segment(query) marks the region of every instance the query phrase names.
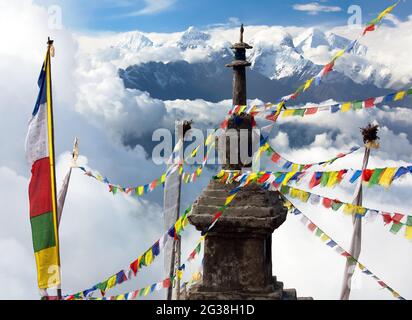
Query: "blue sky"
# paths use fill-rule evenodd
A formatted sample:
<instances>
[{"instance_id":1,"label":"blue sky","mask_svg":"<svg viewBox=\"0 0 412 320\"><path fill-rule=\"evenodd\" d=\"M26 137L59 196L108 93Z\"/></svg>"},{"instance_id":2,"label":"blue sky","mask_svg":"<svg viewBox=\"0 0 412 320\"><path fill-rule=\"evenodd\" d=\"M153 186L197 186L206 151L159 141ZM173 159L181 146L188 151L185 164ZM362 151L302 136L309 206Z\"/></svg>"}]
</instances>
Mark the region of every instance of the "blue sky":
<instances>
[{"instance_id":1,"label":"blue sky","mask_svg":"<svg viewBox=\"0 0 412 320\"><path fill-rule=\"evenodd\" d=\"M348 8L352 5L359 5L362 9L364 23L386 7L392 4L396 0L359 0L355 1L331 0L306 1L298 0L284 0L280 1L268 0L245 1L239 0L118 0L35 0L36 3L48 6L55 4L61 6L64 26L72 30L86 32L139 30L147 32L168 32L181 31L192 25L201 28L220 23L224 24L229 23L236 24L240 21L250 25L294 25L298 26L315 25L335 25L345 23L349 17ZM410 0L402 0L401 7L396 12L397 18L404 19L412 12L412 4Z\"/></svg>"}]
</instances>

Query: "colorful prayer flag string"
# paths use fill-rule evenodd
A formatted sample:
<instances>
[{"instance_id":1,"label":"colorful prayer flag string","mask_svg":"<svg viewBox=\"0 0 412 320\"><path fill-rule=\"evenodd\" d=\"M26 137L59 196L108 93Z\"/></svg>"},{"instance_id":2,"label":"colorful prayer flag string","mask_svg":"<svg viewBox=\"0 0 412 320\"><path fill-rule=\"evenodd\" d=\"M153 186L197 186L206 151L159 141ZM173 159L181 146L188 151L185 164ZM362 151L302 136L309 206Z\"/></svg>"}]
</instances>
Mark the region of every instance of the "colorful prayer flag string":
<instances>
[{"instance_id":1,"label":"colorful prayer flag string","mask_svg":"<svg viewBox=\"0 0 412 320\"><path fill-rule=\"evenodd\" d=\"M318 113L328 111L333 114L336 113L345 113L351 111L368 110L374 108L378 105L384 103L395 102L403 100L412 95L412 89L400 91L383 96L370 98L363 100L359 100L348 102L337 103L326 105L318 105L312 104L307 107L295 108L289 108L280 113L281 118L287 118L296 116L299 117L303 117L318 114ZM271 111L270 115L265 115L264 112L268 109L264 109L259 112L255 112L256 115L263 116L268 120L272 120L278 116L275 117L275 112Z\"/></svg>"},{"instance_id":2,"label":"colorful prayer flag string","mask_svg":"<svg viewBox=\"0 0 412 320\"><path fill-rule=\"evenodd\" d=\"M337 199L333 199L288 186L282 186L279 188L275 188L284 196L299 200L304 203L309 203L313 205L322 204L326 209L331 209L335 212L342 208L344 214L354 216L357 218L375 218L379 215L381 216L385 225L391 225L390 232L397 235L404 226L405 228L405 238L412 241L412 216L399 213L389 213L381 210L371 209L365 207L343 202Z\"/></svg>"},{"instance_id":3,"label":"colorful prayer flag string","mask_svg":"<svg viewBox=\"0 0 412 320\"><path fill-rule=\"evenodd\" d=\"M272 148L268 142L264 144L267 155L271 157L271 161L275 163L284 169L291 169L292 171L299 172L308 170L314 166L325 166L333 164L337 160L345 157L352 154L361 148L358 146L352 147L350 151L345 153L340 153L332 159L320 162L307 164L298 164L290 161L283 157Z\"/></svg>"},{"instance_id":4,"label":"colorful prayer flag string","mask_svg":"<svg viewBox=\"0 0 412 320\"><path fill-rule=\"evenodd\" d=\"M242 173L238 172L235 174L232 172L223 170L215 176L215 179L225 183L229 178L238 180L241 179L250 179L253 175L253 179L264 182L265 184L286 185L293 182L300 184L302 179L310 175L309 188L312 189L318 186L323 187L332 188L340 184L344 181L349 181L349 183L353 184L360 179L369 187L380 186L387 188L391 186L394 181L399 179L406 175L412 173L412 166L405 167L390 167L361 170L349 169L344 169L337 171L318 171L314 172L310 171L300 171L280 172L264 171L257 173Z\"/></svg>"},{"instance_id":5,"label":"colorful prayer flag string","mask_svg":"<svg viewBox=\"0 0 412 320\"><path fill-rule=\"evenodd\" d=\"M354 266L355 266L361 270L363 274L367 275L374 279L381 287L389 291L396 299L401 300L406 300L399 293L389 286L383 281L378 277L368 268L357 260L334 240L298 209L288 200L286 204L290 207L290 212L297 216L302 216L301 220L308 230L317 237L330 248L334 250L338 254L344 257Z\"/></svg>"},{"instance_id":6,"label":"colorful prayer flag string","mask_svg":"<svg viewBox=\"0 0 412 320\"><path fill-rule=\"evenodd\" d=\"M73 295L74 296L82 296L86 297L99 289L103 296L108 290L109 290L116 286L121 284L135 277L142 267L146 267L150 266L162 250L169 238L177 240L188 224L188 217L191 215L191 205L177 221L158 241L135 260L126 268L120 271L101 282L87 289Z\"/></svg>"},{"instance_id":7,"label":"colorful prayer flag string","mask_svg":"<svg viewBox=\"0 0 412 320\"><path fill-rule=\"evenodd\" d=\"M199 255L201 251L202 245L204 241L204 237L201 238L195 249L186 260L182 265L177 268L176 272L173 276L148 286L128 293L107 297L103 295L99 298L94 298L90 296L90 292L88 295L80 294L70 295L65 297L65 300L134 300L138 298L145 297L154 292L169 288L174 282L177 278L182 279L184 273L186 269L186 264L191 262L195 260ZM192 284L197 282L201 280L201 275L200 271L195 272L188 283Z\"/></svg>"},{"instance_id":8,"label":"colorful prayer flag string","mask_svg":"<svg viewBox=\"0 0 412 320\"><path fill-rule=\"evenodd\" d=\"M129 280L134 276L135 276L142 266L149 266L160 253L160 249L163 248L165 243L169 237L176 239L188 224L188 218L191 213L191 205L185 212L185 214L176 222L174 226L169 229L169 231L148 250L126 268L127 272L122 270L104 281L90 288L71 296L84 296L86 297L93 292L99 290L104 294L107 291L117 285ZM226 210L233 201L239 191L251 181L249 179L241 182L240 186L232 191L230 195L227 198L224 205L215 213L209 226L202 233L202 237L206 237L208 233L215 225L222 216Z\"/></svg>"},{"instance_id":9,"label":"colorful prayer flag string","mask_svg":"<svg viewBox=\"0 0 412 320\"><path fill-rule=\"evenodd\" d=\"M324 66L318 75L309 79L302 85L293 93L289 95L282 97L280 101L286 102L292 99L296 99L300 94L306 91L313 86L313 82L315 85L319 85L321 81L326 75L332 71L337 60L342 57L346 53L350 53L356 46L359 42L361 38L365 36L367 32L374 31L379 24L386 15L393 11L393 9L399 4L399 0L397 3L389 7L380 13L377 18L368 23L368 24L364 30L357 39L353 41L347 46L343 49L338 52L329 63Z\"/></svg>"}]
</instances>

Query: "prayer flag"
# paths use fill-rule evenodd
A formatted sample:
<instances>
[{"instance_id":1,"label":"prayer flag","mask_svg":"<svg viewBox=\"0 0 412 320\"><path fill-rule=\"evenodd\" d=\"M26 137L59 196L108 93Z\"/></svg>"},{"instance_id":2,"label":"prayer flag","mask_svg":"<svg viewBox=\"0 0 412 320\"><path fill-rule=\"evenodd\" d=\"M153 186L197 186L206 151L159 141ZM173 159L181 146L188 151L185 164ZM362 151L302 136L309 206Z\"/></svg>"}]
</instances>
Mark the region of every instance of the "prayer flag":
<instances>
[{"instance_id":1,"label":"prayer flag","mask_svg":"<svg viewBox=\"0 0 412 320\"><path fill-rule=\"evenodd\" d=\"M55 174L54 141L52 110L51 73L50 49L49 49L38 79L39 93L32 115L29 125L26 141L26 156L31 168L32 175L29 186L30 217L33 245L37 269L37 275L38 285L40 289L45 289L58 286L61 282L60 277L60 265L58 231L58 225Z\"/></svg>"}]
</instances>

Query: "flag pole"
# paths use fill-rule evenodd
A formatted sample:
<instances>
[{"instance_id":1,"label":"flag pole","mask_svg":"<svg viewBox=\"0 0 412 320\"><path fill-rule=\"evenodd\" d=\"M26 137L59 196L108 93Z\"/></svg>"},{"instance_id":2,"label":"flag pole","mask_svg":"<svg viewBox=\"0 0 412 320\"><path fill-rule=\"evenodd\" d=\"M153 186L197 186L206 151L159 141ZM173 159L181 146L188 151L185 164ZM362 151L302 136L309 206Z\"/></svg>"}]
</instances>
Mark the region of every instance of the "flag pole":
<instances>
[{"instance_id":1,"label":"flag pole","mask_svg":"<svg viewBox=\"0 0 412 320\"><path fill-rule=\"evenodd\" d=\"M57 241L56 246L57 246L58 262L58 270L60 282L59 286L57 288L57 299L62 300L61 278L61 270L59 236L59 231L57 227L57 194L56 183L55 160L54 128L53 103L52 91L51 68L51 57L54 57L54 41L48 37L47 61L48 65L47 72L47 84L48 88L47 92L48 110L49 132L49 144L51 175L52 193L52 197L54 216L53 214L55 232Z\"/></svg>"},{"instance_id":2,"label":"flag pole","mask_svg":"<svg viewBox=\"0 0 412 320\"><path fill-rule=\"evenodd\" d=\"M362 170L362 174L357 188L355 192L355 197L353 204L357 206L362 206L363 198L363 181L364 173L367 168L369 160L371 149L379 149L378 138L377 134L379 129L377 125L370 124L365 128L361 128L365 149ZM354 228L353 230L351 244L349 252L354 259L358 260L361 252L362 228L362 219L358 217L355 212L353 219L353 224ZM351 259L347 259L345 267L343 283L340 300L349 300L351 289L351 284L356 265Z\"/></svg>"}]
</instances>

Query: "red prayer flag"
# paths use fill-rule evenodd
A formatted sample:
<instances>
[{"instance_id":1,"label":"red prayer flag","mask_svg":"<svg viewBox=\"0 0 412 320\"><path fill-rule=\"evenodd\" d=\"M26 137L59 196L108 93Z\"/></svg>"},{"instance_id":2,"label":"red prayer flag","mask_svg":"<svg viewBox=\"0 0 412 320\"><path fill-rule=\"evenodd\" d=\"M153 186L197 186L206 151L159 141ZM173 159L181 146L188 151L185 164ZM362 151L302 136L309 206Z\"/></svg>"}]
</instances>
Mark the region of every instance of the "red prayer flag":
<instances>
[{"instance_id":1,"label":"red prayer flag","mask_svg":"<svg viewBox=\"0 0 412 320\"><path fill-rule=\"evenodd\" d=\"M365 106L365 108L371 108L375 106L375 98L372 98L365 100L364 104Z\"/></svg>"},{"instance_id":2,"label":"red prayer flag","mask_svg":"<svg viewBox=\"0 0 412 320\"><path fill-rule=\"evenodd\" d=\"M273 162L277 163L281 157L279 154L275 153L274 153L271 159Z\"/></svg>"},{"instance_id":3,"label":"red prayer flag","mask_svg":"<svg viewBox=\"0 0 412 320\"><path fill-rule=\"evenodd\" d=\"M223 129L226 129L228 125L228 120L226 120L221 124L221 128Z\"/></svg>"},{"instance_id":4,"label":"red prayer flag","mask_svg":"<svg viewBox=\"0 0 412 320\"><path fill-rule=\"evenodd\" d=\"M169 279L167 279L163 281L163 288L169 288L171 284L171 280Z\"/></svg>"},{"instance_id":5,"label":"red prayer flag","mask_svg":"<svg viewBox=\"0 0 412 320\"><path fill-rule=\"evenodd\" d=\"M314 230L318 227L313 223L312 222L308 225L308 229L313 232L314 232Z\"/></svg>"},{"instance_id":6,"label":"red prayer flag","mask_svg":"<svg viewBox=\"0 0 412 320\"><path fill-rule=\"evenodd\" d=\"M130 264L130 268L133 272L135 276L136 276L139 266L139 259L136 259L135 261Z\"/></svg>"},{"instance_id":7,"label":"red prayer flag","mask_svg":"<svg viewBox=\"0 0 412 320\"><path fill-rule=\"evenodd\" d=\"M370 179L374 172L374 170L370 169L365 169L362 174L362 177L363 181L368 182L370 181Z\"/></svg>"},{"instance_id":8,"label":"red prayer flag","mask_svg":"<svg viewBox=\"0 0 412 320\"><path fill-rule=\"evenodd\" d=\"M309 108L305 111L305 115L312 115L317 113L318 112L318 108L316 107L312 107L314 108Z\"/></svg>"},{"instance_id":9,"label":"red prayer flag","mask_svg":"<svg viewBox=\"0 0 412 320\"><path fill-rule=\"evenodd\" d=\"M400 224L402 219L404 218L404 215L403 214L395 213L392 217L392 221L396 224Z\"/></svg>"},{"instance_id":10,"label":"red prayer flag","mask_svg":"<svg viewBox=\"0 0 412 320\"><path fill-rule=\"evenodd\" d=\"M267 173L265 174L260 178L258 179L258 183L262 184L266 182L270 177L270 174Z\"/></svg>"},{"instance_id":11,"label":"red prayer flag","mask_svg":"<svg viewBox=\"0 0 412 320\"><path fill-rule=\"evenodd\" d=\"M323 72L323 76L332 71L334 66L334 62L332 62L328 64L324 67L322 74Z\"/></svg>"},{"instance_id":12,"label":"red prayer flag","mask_svg":"<svg viewBox=\"0 0 412 320\"><path fill-rule=\"evenodd\" d=\"M222 216L223 212L218 212L214 217L212 221L212 223L216 221L217 220Z\"/></svg>"},{"instance_id":13,"label":"red prayer flag","mask_svg":"<svg viewBox=\"0 0 412 320\"><path fill-rule=\"evenodd\" d=\"M390 214L388 213L383 213L382 215L385 225L390 224L392 222L392 218Z\"/></svg>"},{"instance_id":14,"label":"red prayer flag","mask_svg":"<svg viewBox=\"0 0 412 320\"><path fill-rule=\"evenodd\" d=\"M364 35L368 32L374 31L375 30L375 26L376 25L372 24L368 26L367 26L364 31L363 34Z\"/></svg>"},{"instance_id":15,"label":"red prayer flag","mask_svg":"<svg viewBox=\"0 0 412 320\"><path fill-rule=\"evenodd\" d=\"M332 200L328 198L323 198L323 206L328 209L332 207Z\"/></svg>"},{"instance_id":16,"label":"red prayer flag","mask_svg":"<svg viewBox=\"0 0 412 320\"><path fill-rule=\"evenodd\" d=\"M310 181L309 186L311 189L319 185L321 181L321 179L316 179L316 172L315 172L312 177Z\"/></svg>"}]
</instances>

